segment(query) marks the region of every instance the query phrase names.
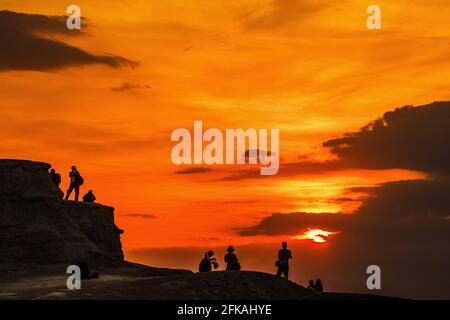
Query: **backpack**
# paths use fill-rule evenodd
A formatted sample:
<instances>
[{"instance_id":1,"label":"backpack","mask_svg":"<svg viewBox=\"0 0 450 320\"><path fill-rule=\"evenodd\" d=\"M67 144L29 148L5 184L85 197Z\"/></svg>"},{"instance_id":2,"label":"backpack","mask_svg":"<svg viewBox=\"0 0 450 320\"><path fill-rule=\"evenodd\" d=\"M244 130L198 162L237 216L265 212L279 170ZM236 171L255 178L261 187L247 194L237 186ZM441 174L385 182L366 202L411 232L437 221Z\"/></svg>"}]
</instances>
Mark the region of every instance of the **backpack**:
<instances>
[{"instance_id":1,"label":"backpack","mask_svg":"<svg viewBox=\"0 0 450 320\"><path fill-rule=\"evenodd\" d=\"M76 174L75 183L79 186L83 185L84 181L83 177L79 174L77 176Z\"/></svg>"}]
</instances>

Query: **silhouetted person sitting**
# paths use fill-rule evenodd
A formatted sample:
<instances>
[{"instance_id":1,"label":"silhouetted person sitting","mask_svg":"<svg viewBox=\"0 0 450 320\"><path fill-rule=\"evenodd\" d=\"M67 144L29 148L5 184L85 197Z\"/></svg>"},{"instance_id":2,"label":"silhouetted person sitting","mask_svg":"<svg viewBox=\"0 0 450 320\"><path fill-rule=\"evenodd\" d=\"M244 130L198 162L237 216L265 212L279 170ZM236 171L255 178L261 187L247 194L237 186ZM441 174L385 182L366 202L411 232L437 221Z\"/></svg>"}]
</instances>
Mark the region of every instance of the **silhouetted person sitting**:
<instances>
[{"instance_id":1,"label":"silhouetted person sitting","mask_svg":"<svg viewBox=\"0 0 450 320\"><path fill-rule=\"evenodd\" d=\"M87 193L83 196L83 200L84 202L93 203L95 202L96 198L91 189L90 191L89 189L88 193Z\"/></svg>"},{"instance_id":2,"label":"silhouetted person sitting","mask_svg":"<svg viewBox=\"0 0 450 320\"><path fill-rule=\"evenodd\" d=\"M55 169L52 168L50 171L50 177L53 183L59 188L59 186L61 182L61 177L59 173L56 173Z\"/></svg>"},{"instance_id":3,"label":"silhouetted person sitting","mask_svg":"<svg viewBox=\"0 0 450 320\"><path fill-rule=\"evenodd\" d=\"M284 274L285 279L288 279L289 267L289 259L292 259L292 255L291 251L287 248L287 244L286 242L282 242L282 249L279 250L278 255L278 259L275 264L278 268L277 272L277 276L281 276Z\"/></svg>"},{"instance_id":4,"label":"silhouetted person sitting","mask_svg":"<svg viewBox=\"0 0 450 320\"><path fill-rule=\"evenodd\" d=\"M77 170L75 166L72 166L72 169L69 174L70 182L69 188L66 195L65 199L66 201L69 197L72 191L75 190L75 201L78 201L79 195L79 188L84 182L84 181L80 174Z\"/></svg>"},{"instance_id":5,"label":"silhouetted person sitting","mask_svg":"<svg viewBox=\"0 0 450 320\"><path fill-rule=\"evenodd\" d=\"M316 291L321 292L323 292L323 287L322 283L320 279L317 279L314 286L316 290Z\"/></svg>"},{"instance_id":6,"label":"silhouetted person sitting","mask_svg":"<svg viewBox=\"0 0 450 320\"><path fill-rule=\"evenodd\" d=\"M206 252L204 257L201 261L199 267L199 272L209 272L212 270L212 266L215 268L213 269L217 269L219 265L218 264L216 258L212 257L214 256L214 252L210 250L211 251Z\"/></svg>"},{"instance_id":7,"label":"silhouetted person sitting","mask_svg":"<svg viewBox=\"0 0 450 320\"><path fill-rule=\"evenodd\" d=\"M90 274L89 268L87 263L85 262L81 262L77 264L76 265L80 268L81 274L81 279L83 280L90 279L94 279L99 278L99 274L97 273Z\"/></svg>"},{"instance_id":8,"label":"silhouetted person sitting","mask_svg":"<svg viewBox=\"0 0 450 320\"><path fill-rule=\"evenodd\" d=\"M240 270L241 268L240 264L237 257L234 253L235 249L230 245L227 249L227 254L225 254L224 260L227 265L226 270Z\"/></svg>"},{"instance_id":9,"label":"silhouetted person sitting","mask_svg":"<svg viewBox=\"0 0 450 320\"><path fill-rule=\"evenodd\" d=\"M315 292L316 288L314 282L314 280L309 280L309 284L307 288L307 289L314 290Z\"/></svg>"}]
</instances>

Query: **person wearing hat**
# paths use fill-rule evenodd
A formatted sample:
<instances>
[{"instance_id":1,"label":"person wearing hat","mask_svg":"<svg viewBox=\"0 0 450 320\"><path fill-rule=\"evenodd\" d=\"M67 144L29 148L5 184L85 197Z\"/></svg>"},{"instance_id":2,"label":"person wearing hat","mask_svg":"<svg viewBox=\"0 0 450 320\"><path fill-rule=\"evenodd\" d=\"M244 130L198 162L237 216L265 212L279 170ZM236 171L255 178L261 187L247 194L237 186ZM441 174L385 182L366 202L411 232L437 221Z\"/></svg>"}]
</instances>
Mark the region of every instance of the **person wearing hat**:
<instances>
[{"instance_id":1,"label":"person wearing hat","mask_svg":"<svg viewBox=\"0 0 450 320\"><path fill-rule=\"evenodd\" d=\"M226 270L240 270L241 268L240 264L237 257L235 253L234 254L235 249L230 245L227 249L227 253L226 253L224 258L225 262L227 265Z\"/></svg>"}]
</instances>

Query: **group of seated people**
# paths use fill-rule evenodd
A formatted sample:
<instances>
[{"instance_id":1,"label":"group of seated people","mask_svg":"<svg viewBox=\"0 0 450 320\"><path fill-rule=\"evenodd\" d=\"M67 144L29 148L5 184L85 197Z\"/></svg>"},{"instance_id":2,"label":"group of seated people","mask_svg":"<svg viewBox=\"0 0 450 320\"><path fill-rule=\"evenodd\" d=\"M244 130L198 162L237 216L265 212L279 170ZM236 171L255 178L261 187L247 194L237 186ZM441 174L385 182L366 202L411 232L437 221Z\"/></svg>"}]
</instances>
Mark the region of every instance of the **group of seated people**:
<instances>
[{"instance_id":1,"label":"group of seated people","mask_svg":"<svg viewBox=\"0 0 450 320\"><path fill-rule=\"evenodd\" d=\"M323 292L323 287L322 283L320 279L317 279L315 283L314 280L309 280L309 284L307 288L308 289L313 290L319 292Z\"/></svg>"},{"instance_id":2,"label":"group of seated people","mask_svg":"<svg viewBox=\"0 0 450 320\"><path fill-rule=\"evenodd\" d=\"M219 265L216 258L214 256L215 252L211 250L206 252L203 259L201 261L199 267L199 272L208 272L212 271L212 268L217 269ZM225 255L224 260L227 265L226 270L240 270L241 268L240 264L236 255L235 250L233 246L229 246Z\"/></svg>"}]
</instances>

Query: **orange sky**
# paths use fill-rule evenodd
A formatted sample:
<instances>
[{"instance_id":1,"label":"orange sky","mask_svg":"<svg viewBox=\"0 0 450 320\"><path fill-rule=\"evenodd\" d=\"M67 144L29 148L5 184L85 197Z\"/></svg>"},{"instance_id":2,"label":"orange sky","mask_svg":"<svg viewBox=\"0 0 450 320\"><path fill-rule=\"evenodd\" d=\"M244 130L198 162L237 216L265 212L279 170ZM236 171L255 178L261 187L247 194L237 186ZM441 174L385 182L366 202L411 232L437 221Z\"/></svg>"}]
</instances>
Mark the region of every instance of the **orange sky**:
<instances>
[{"instance_id":1,"label":"orange sky","mask_svg":"<svg viewBox=\"0 0 450 320\"><path fill-rule=\"evenodd\" d=\"M85 179L84 189L93 188L99 202L115 206L117 224L126 231L123 237L124 248L235 245L267 241L265 237L243 237L235 234L231 228L249 226L259 218L275 212L351 212L356 204L339 204L331 200L342 196L347 188L422 176L418 173L399 170L377 171L351 170L286 176L264 177L235 181L217 181L231 174L239 167L222 167L212 173L179 175L173 173L184 168L172 165L170 133L177 128L192 128L194 120L202 120L207 128L280 128L282 163L293 161L304 155L319 159L328 158L320 146L323 141L357 129L391 109L408 104L423 104L438 100L450 100L448 85L450 61L448 56L450 31L449 24L450 8L446 1L404 0L375 2L382 8L382 31L369 31L366 27L366 8L372 2L343 0L327 6L321 1L310 1L313 5L305 5L303 1L203 1L168 0L162 1L87 1L75 0L87 20L89 35L62 40L96 54L116 54L138 62L140 66L114 69L100 65L69 68L50 72L20 71L0 72L0 115L2 119L0 157L32 159L51 163L64 176L63 189L67 188L67 174L71 165L76 164ZM3 1L2 8L18 12L64 15L67 4L60 1ZM129 214L153 214L154 220L127 216ZM133 88L114 92L123 83L129 83Z\"/></svg>"}]
</instances>

